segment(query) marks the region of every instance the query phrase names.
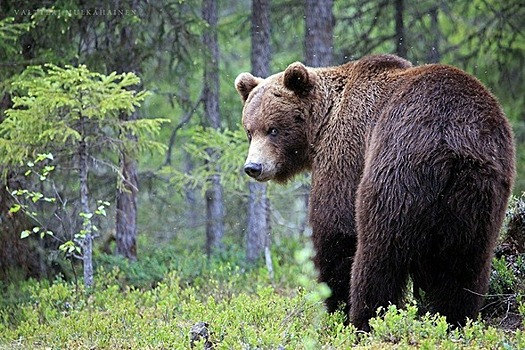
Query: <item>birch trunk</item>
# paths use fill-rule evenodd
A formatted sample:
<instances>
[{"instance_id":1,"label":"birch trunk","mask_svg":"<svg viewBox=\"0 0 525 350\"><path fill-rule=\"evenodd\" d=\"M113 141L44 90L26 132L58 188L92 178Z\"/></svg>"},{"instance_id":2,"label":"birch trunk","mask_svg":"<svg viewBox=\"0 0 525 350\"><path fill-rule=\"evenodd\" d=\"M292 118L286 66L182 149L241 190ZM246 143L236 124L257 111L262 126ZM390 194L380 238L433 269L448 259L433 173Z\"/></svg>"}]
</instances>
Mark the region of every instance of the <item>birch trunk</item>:
<instances>
[{"instance_id":1,"label":"birch trunk","mask_svg":"<svg viewBox=\"0 0 525 350\"><path fill-rule=\"evenodd\" d=\"M80 203L82 215L87 216L83 218L82 228L83 238L81 238L80 244L82 249L83 273L84 284L86 288L91 288L93 285L93 265L92 261L93 247L93 240L91 219L90 217L92 214L89 207L88 169L88 154L86 141L83 137L79 145L79 170L80 192ZM80 118L81 128L84 129L85 117L81 116Z\"/></svg>"}]
</instances>

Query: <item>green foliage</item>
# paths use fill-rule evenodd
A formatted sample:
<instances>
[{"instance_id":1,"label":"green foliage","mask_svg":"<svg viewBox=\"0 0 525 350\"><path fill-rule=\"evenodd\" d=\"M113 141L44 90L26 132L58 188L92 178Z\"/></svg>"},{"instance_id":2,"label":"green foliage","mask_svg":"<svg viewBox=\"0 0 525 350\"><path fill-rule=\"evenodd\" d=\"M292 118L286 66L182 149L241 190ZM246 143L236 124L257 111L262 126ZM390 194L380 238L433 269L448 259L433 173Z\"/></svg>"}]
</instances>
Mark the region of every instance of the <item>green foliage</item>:
<instances>
[{"instance_id":1,"label":"green foliage","mask_svg":"<svg viewBox=\"0 0 525 350\"><path fill-rule=\"evenodd\" d=\"M520 330L513 333L508 333L503 330L488 326L480 321L468 321L465 327L458 329L451 329L443 316L426 314L419 317L417 307L412 304L407 304L404 309L400 309L394 305L389 306L382 315L371 320L372 333L360 342L368 346L386 348L443 349L456 349L460 348L477 349L509 349L520 348L525 340L524 336Z\"/></svg>"},{"instance_id":2,"label":"green foliage","mask_svg":"<svg viewBox=\"0 0 525 350\"><path fill-rule=\"evenodd\" d=\"M82 243L88 234L97 234L99 230L97 226L94 223L94 216L106 217L106 207L110 205L110 203L106 201L97 200L97 209L92 213L88 213L80 212L79 215L82 221L82 229L78 232L73 235L72 239L66 241L61 244L58 248L61 252L65 253L67 257L74 256L81 258L83 253L82 248L83 244Z\"/></svg>"},{"instance_id":3,"label":"green foliage","mask_svg":"<svg viewBox=\"0 0 525 350\"><path fill-rule=\"evenodd\" d=\"M34 234L38 234L42 240L46 236L54 236L54 233L45 227L45 226L41 221L38 212L37 207L40 202L54 203L57 199L54 197L45 195L41 191L22 188L11 191L11 194L15 202L8 211L13 214L21 212L30 217L39 226L35 226L30 230L23 230L20 235L20 238L26 238ZM28 170L23 174L27 177L31 177L33 175L43 186L51 172L55 169L55 165L45 164L41 163L47 161L51 161L54 159L52 153L47 153L45 154L38 154L35 160L27 162Z\"/></svg>"},{"instance_id":4,"label":"green foliage","mask_svg":"<svg viewBox=\"0 0 525 350\"><path fill-rule=\"evenodd\" d=\"M520 197L514 196L510 200L501 232L497 252L497 256L493 259L492 266L492 271L490 283L490 294L500 295L505 296L512 295L514 298L525 295L525 230L525 192Z\"/></svg>"},{"instance_id":5,"label":"green foliage","mask_svg":"<svg viewBox=\"0 0 525 350\"><path fill-rule=\"evenodd\" d=\"M385 312L379 312L383 317L377 317L371 320L370 325L373 331L371 340L382 342L390 342L396 344L418 345L418 339L425 340L420 344L422 348L432 349L440 343L448 340L449 336L449 326L443 316L426 314L420 319L418 315L418 310L415 304L407 304L405 309L399 309L394 305L389 306Z\"/></svg>"},{"instance_id":6,"label":"green foliage","mask_svg":"<svg viewBox=\"0 0 525 350\"><path fill-rule=\"evenodd\" d=\"M56 205L59 194L50 195L46 195L41 192L20 188L11 192L15 202L8 211L13 214L20 212L28 216L35 224L31 230L23 230L20 234L21 239L27 238L34 234L43 239L47 236L51 236L57 241L61 243L58 248L66 257L70 257L74 256L82 258L83 254L81 241L82 242L88 233L98 233L98 228L95 224L95 216L102 217L106 217L106 209L110 204L110 202L98 200L96 210L92 213L79 213L82 223L81 228L78 232L71 234L69 239L62 235L55 235L48 227L45 221L40 214L39 202L44 202ZM35 160L27 162L28 170L23 174L27 177L35 176L40 182L40 188L47 188L45 187L57 188L54 184L50 186L45 186L54 180L49 178L50 173L55 169L55 166L47 163L55 159L51 153L38 154ZM48 206L44 209L48 211L58 212L57 208L52 208ZM72 216L72 213L66 213L63 215ZM89 232L86 230L89 226Z\"/></svg>"},{"instance_id":7,"label":"green foliage","mask_svg":"<svg viewBox=\"0 0 525 350\"><path fill-rule=\"evenodd\" d=\"M13 91L17 94L13 98L14 107L6 111L6 117L0 125L0 154L5 164L19 164L32 157L35 152L41 152L44 148L54 154L68 155L75 152L81 140L89 145L91 153L102 150L141 152L147 150L163 150L161 143L152 141L146 137L158 133L161 124L167 120L161 119L149 119L121 120L120 114L132 114L148 94L144 91L136 91L129 89L139 83L139 78L132 73L102 75L88 70L86 66L73 67L69 66L63 68L50 64L42 66L34 66L27 68L13 84ZM138 137L138 140L126 137L130 134Z\"/></svg>"},{"instance_id":8,"label":"green foliage","mask_svg":"<svg viewBox=\"0 0 525 350\"><path fill-rule=\"evenodd\" d=\"M183 145L184 150L190 154L197 162L191 172L187 172L174 169L164 169L165 172L171 175L171 182L181 190L185 188L189 188L193 189L200 188L204 192L207 188L209 184L208 179L217 173L218 168L221 170L220 175L221 184L226 187L231 191L245 191L247 180L246 176L241 171L248 145L244 132L239 128L235 130L218 130L211 128L205 128L201 126L197 126L189 129L184 132L185 136L189 137L191 141Z\"/></svg>"},{"instance_id":9,"label":"green foliage","mask_svg":"<svg viewBox=\"0 0 525 350\"><path fill-rule=\"evenodd\" d=\"M0 57L5 56L13 55L17 54L16 43L21 34L27 31L31 28L31 23L15 23L13 17L8 17L0 20Z\"/></svg>"},{"instance_id":10,"label":"green foliage","mask_svg":"<svg viewBox=\"0 0 525 350\"><path fill-rule=\"evenodd\" d=\"M493 269L491 277L491 293L504 295L505 294L512 294L518 292L525 293L525 255L520 255L516 257L509 257L503 256L499 258L495 258L492 265Z\"/></svg>"},{"instance_id":11,"label":"green foliage","mask_svg":"<svg viewBox=\"0 0 525 350\"><path fill-rule=\"evenodd\" d=\"M0 299L0 347L42 349L46 348L105 349L121 348L176 349L189 349L189 331L198 322L205 322L210 335L209 339L217 349L337 349L354 348L451 349L466 348L503 349L520 348L525 345L525 336L521 330L509 332L487 325L480 321L470 322L463 329L451 329L440 315L419 315L415 304L409 304L402 308L391 306L381 311L379 316L371 320L372 332L363 335L350 326L344 326L341 312L330 315L323 310L322 298L312 298L318 288L309 268L301 265L309 260L309 248L296 252L296 259L283 260L276 270L276 277L272 282L264 269L242 267L241 256L233 252L227 257L208 258L197 251L175 251L166 247L159 247L143 254L145 258L132 263L121 258L99 255L95 259L98 265L95 287L88 292L84 288L60 279L50 282L33 280L3 289L3 295Z\"/></svg>"}]
</instances>

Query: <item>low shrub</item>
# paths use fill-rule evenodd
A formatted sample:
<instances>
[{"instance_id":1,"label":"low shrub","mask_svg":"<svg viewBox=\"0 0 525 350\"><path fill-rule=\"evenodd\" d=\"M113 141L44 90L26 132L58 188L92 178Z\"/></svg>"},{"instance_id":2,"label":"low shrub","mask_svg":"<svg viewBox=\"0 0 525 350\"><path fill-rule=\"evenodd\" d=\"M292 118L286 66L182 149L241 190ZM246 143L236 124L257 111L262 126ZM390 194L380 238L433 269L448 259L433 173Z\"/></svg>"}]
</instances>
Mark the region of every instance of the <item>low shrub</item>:
<instances>
[{"instance_id":1,"label":"low shrub","mask_svg":"<svg viewBox=\"0 0 525 350\"><path fill-rule=\"evenodd\" d=\"M470 320L462 329L451 329L442 316L427 314L421 316L416 303L410 302L402 308L394 305L378 311L378 317L371 320L371 333L363 333L346 324L343 313L326 314L323 303L329 292L325 286L316 283L316 273L311 261L312 251L311 244L300 250L296 240L274 247L274 279L262 265L246 265L241 247L231 244L229 250L208 259L199 249L175 250L169 246L143 251L139 261L133 262L100 253L94 256L97 269L94 288L86 290L82 284L58 278L53 281L31 280L1 286L0 311L0 348L13 349L121 349L207 349L212 346L216 349L342 349L353 348L376 349L525 349L523 328L525 276L525 256L516 242L519 225L519 198L510 209L494 261L488 301L479 320Z\"/></svg>"}]
</instances>

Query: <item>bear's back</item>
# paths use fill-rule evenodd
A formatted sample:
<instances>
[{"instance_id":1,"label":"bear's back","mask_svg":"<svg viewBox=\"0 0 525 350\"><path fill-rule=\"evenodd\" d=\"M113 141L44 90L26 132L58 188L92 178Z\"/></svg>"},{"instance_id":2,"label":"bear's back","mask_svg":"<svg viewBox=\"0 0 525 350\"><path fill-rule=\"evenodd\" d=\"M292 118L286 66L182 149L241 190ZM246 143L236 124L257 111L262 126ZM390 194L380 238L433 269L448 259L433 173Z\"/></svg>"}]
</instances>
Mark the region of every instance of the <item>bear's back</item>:
<instances>
[{"instance_id":1,"label":"bear's back","mask_svg":"<svg viewBox=\"0 0 525 350\"><path fill-rule=\"evenodd\" d=\"M407 118L416 118L410 122L418 122L426 124L439 124L444 128L456 126L484 129L491 129L502 124L509 124L497 100L492 94L478 79L459 69L451 66L438 64L433 64L408 68L400 73L395 73L398 77L388 102L384 110L397 110L398 117Z\"/></svg>"},{"instance_id":2,"label":"bear's back","mask_svg":"<svg viewBox=\"0 0 525 350\"><path fill-rule=\"evenodd\" d=\"M440 159L467 159L484 164L484 169L493 169L508 178L513 178L514 166L514 144L511 128L496 98L474 77L457 68L445 65L433 64L409 68L397 73L398 78L392 91L379 116L371 136L371 148L384 147L391 149L390 153L393 160L400 156L415 157L422 163L432 164Z\"/></svg>"}]
</instances>

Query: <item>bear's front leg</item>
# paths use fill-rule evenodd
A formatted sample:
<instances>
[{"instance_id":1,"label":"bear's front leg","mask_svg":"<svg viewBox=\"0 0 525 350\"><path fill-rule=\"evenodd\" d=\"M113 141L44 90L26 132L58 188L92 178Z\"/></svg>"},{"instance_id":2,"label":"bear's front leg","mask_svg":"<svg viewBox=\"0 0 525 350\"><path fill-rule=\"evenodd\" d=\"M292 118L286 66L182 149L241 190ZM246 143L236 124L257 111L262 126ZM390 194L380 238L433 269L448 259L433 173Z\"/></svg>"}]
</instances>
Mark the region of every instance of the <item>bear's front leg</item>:
<instances>
[{"instance_id":1,"label":"bear's front leg","mask_svg":"<svg viewBox=\"0 0 525 350\"><path fill-rule=\"evenodd\" d=\"M324 172L318 170L312 174L312 190L310 195L309 216L313 232L312 237L315 253L314 262L319 274L319 281L327 284L331 290L331 295L326 301L327 311L331 313L341 309L347 316L350 309L350 281L351 271L357 244L357 240L354 205L355 181L351 181L347 176L344 181L338 181L347 186L335 186L333 181L326 181L326 179L337 179L337 170L326 167L317 167Z\"/></svg>"},{"instance_id":2,"label":"bear's front leg","mask_svg":"<svg viewBox=\"0 0 525 350\"><path fill-rule=\"evenodd\" d=\"M315 250L315 255L314 262L319 273L319 282L324 282L331 288L331 296L325 301L328 312L334 312L340 308L347 316L350 308L349 302L350 280L350 273L356 248L356 237L352 230L344 232L336 230L332 227L322 226L313 224L313 242Z\"/></svg>"}]
</instances>

